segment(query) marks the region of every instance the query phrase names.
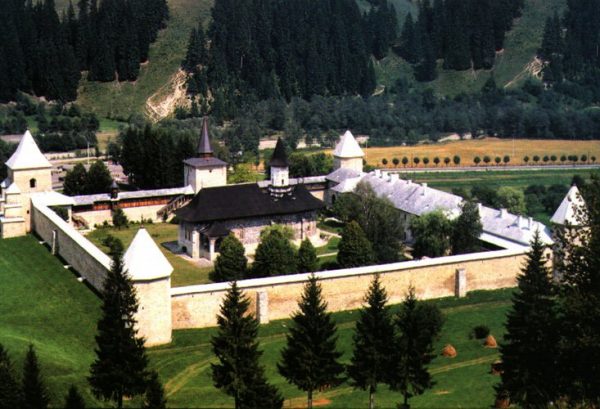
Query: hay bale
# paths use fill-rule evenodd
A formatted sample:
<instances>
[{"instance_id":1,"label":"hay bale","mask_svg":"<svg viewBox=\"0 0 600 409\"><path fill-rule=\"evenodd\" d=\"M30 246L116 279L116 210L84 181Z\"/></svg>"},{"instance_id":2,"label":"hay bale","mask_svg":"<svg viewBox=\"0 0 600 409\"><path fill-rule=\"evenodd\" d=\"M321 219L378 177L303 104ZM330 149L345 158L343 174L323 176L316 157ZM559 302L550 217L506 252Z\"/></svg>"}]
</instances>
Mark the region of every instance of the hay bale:
<instances>
[{"instance_id":1,"label":"hay bale","mask_svg":"<svg viewBox=\"0 0 600 409\"><path fill-rule=\"evenodd\" d=\"M455 348L450 344L447 344L442 350L442 355L445 357L453 358L457 356L457 352Z\"/></svg>"},{"instance_id":2,"label":"hay bale","mask_svg":"<svg viewBox=\"0 0 600 409\"><path fill-rule=\"evenodd\" d=\"M502 409L506 409L510 407L510 399L508 398L500 398L500 397L496 399L495 404L495 408Z\"/></svg>"},{"instance_id":3,"label":"hay bale","mask_svg":"<svg viewBox=\"0 0 600 409\"><path fill-rule=\"evenodd\" d=\"M502 361L498 360L495 360L491 365L491 374L494 375L501 375L503 372Z\"/></svg>"},{"instance_id":4,"label":"hay bale","mask_svg":"<svg viewBox=\"0 0 600 409\"><path fill-rule=\"evenodd\" d=\"M484 343L484 346L488 348L497 348L497 343L494 337L491 334L487 336Z\"/></svg>"}]
</instances>

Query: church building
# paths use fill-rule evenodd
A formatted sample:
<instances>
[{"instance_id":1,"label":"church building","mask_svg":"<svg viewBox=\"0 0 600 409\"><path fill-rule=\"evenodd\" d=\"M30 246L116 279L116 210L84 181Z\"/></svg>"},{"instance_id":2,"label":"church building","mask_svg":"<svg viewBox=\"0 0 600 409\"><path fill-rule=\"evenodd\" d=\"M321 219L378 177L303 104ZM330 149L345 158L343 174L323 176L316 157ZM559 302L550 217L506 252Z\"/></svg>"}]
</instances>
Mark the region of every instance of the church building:
<instances>
[{"instance_id":1,"label":"church building","mask_svg":"<svg viewBox=\"0 0 600 409\"><path fill-rule=\"evenodd\" d=\"M271 176L269 183L253 183L226 185L226 177L218 181L213 173L225 172L226 164L214 158L207 129L203 131L197 158L186 160L186 183L196 187L197 193L190 203L175 212L179 220L179 246L193 259L204 258L213 261L216 257L221 239L232 232L242 243L248 252L253 252L260 241L260 233L264 228L273 224L280 224L290 227L293 231L295 240L311 239L318 241L317 212L326 205L312 194L303 183L290 183L288 161L283 141L279 139L270 162ZM188 171L194 176L187 180Z\"/></svg>"}]
</instances>

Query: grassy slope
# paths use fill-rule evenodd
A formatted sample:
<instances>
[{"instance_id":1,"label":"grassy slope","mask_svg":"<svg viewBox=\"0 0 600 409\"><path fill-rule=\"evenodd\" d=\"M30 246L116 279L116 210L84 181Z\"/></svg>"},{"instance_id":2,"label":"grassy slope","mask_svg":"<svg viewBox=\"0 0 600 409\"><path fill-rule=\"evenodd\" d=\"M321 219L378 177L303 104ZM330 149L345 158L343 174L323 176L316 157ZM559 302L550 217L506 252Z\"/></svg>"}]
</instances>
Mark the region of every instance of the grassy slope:
<instances>
[{"instance_id":1,"label":"grassy slope","mask_svg":"<svg viewBox=\"0 0 600 409\"><path fill-rule=\"evenodd\" d=\"M431 366L436 384L432 390L412 401L415 408L462 407L488 407L493 401L493 386L499 378L489 374L490 363L497 359L497 350L484 349L479 341L469 339L468 334L475 325L482 324L488 325L495 336L499 339L503 331L504 316L509 305L510 291L504 291L476 293L464 300L448 299L436 301L443 309L447 319L441 339L436 343L436 350L440 351L445 344L450 343L456 347L459 355L454 359L437 357ZM178 331L174 332L174 342L169 346L151 350L150 355L164 382L170 405L174 407L185 407L205 405L209 401L211 407L225 407L232 404L232 400L212 386L210 378L210 363L214 361L210 348L210 336L215 333L214 329ZM285 343L285 333L290 321L282 320L261 327L260 336L261 347L264 352L263 359L269 378L282 392L286 399L284 407L302 407L305 403L305 395L294 387L289 385L276 371L275 365L280 356L280 351ZM331 408L367 407L367 396L365 392L354 390L345 382L340 387L316 395L315 400L329 400ZM339 330L339 347L344 353L342 362L347 363L350 358L355 315L355 311L334 314ZM383 386L378 392L376 399L379 407L393 407L401 399L399 394L390 392Z\"/></svg>"},{"instance_id":2,"label":"grassy slope","mask_svg":"<svg viewBox=\"0 0 600 409\"><path fill-rule=\"evenodd\" d=\"M199 17L207 22L212 4L211 0L170 0L169 4L171 16L167 28L159 33L158 39L150 48L149 62L143 65L138 80L133 83L99 83L82 80L79 91L78 103L86 109L93 111L102 116L117 116L125 118L134 113L142 113L147 99L168 83L172 75L176 73L184 56L190 31L197 23Z\"/></svg>"},{"instance_id":3,"label":"grassy slope","mask_svg":"<svg viewBox=\"0 0 600 409\"><path fill-rule=\"evenodd\" d=\"M88 374L89 366L93 360L95 325L99 315L100 300L88 289L76 280L75 276L63 268L62 264L31 236L14 239L0 240L0 342L9 350L15 366L20 373L23 358L28 344L32 343L36 348L41 364L43 373L51 390L52 404L60 407L70 384L77 384L89 403L94 402L89 393L85 378Z\"/></svg>"}]
</instances>

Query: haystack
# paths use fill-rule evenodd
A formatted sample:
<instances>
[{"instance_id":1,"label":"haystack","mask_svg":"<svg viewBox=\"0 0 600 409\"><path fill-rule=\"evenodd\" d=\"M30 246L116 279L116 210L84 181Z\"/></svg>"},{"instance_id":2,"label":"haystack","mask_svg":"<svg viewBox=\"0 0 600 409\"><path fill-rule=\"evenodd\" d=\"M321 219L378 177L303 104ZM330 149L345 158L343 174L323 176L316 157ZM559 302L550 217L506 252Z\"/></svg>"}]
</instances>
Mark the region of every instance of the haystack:
<instances>
[{"instance_id":1,"label":"haystack","mask_svg":"<svg viewBox=\"0 0 600 409\"><path fill-rule=\"evenodd\" d=\"M497 348L497 343L494 337L491 334L487 336L485 340L484 345L487 348Z\"/></svg>"},{"instance_id":2,"label":"haystack","mask_svg":"<svg viewBox=\"0 0 600 409\"><path fill-rule=\"evenodd\" d=\"M453 358L457 356L457 352L455 348L450 344L447 344L442 350L442 356L446 357Z\"/></svg>"}]
</instances>

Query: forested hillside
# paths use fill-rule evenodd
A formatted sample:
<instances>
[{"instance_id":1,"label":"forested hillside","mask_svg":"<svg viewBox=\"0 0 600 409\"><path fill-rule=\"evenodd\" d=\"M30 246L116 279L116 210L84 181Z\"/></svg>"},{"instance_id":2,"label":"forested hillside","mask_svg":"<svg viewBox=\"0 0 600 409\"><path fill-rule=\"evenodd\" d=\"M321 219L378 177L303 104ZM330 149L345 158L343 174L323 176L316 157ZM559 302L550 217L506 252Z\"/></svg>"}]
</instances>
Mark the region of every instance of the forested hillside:
<instances>
[{"instance_id":1,"label":"forested hillside","mask_svg":"<svg viewBox=\"0 0 600 409\"><path fill-rule=\"evenodd\" d=\"M87 71L89 79L97 81L131 81L137 79L140 63L147 60L150 45L156 38L158 30L163 27L168 17L168 9L165 0L107 0L99 1L79 0L77 12L71 3L60 19L54 0L46 0L34 3L21 0L6 0L0 8L0 13L4 26L0 33L0 101L14 100L18 91L29 93L52 100L69 101L76 100L81 71Z\"/></svg>"}]
</instances>

